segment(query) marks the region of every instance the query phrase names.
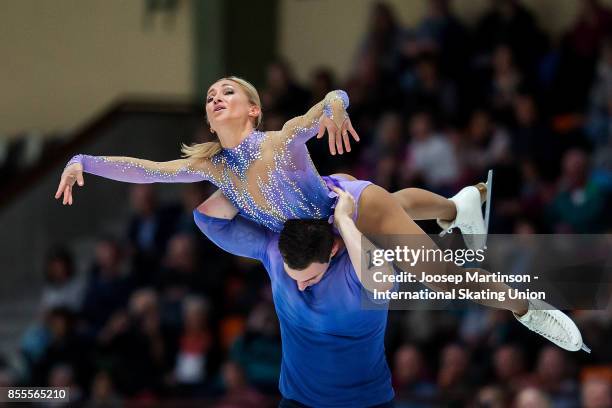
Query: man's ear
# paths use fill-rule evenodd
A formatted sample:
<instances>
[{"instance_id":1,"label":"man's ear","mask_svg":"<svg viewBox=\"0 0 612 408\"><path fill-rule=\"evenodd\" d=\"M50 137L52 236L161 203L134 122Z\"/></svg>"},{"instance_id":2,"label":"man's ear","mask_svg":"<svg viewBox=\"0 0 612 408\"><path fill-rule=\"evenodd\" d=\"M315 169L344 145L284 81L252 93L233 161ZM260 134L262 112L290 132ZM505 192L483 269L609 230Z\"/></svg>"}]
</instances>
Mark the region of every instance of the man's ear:
<instances>
[{"instance_id":1,"label":"man's ear","mask_svg":"<svg viewBox=\"0 0 612 408\"><path fill-rule=\"evenodd\" d=\"M341 247L341 243L339 238L335 236L334 241L331 251L330 258L334 257L337 254Z\"/></svg>"}]
</instances>

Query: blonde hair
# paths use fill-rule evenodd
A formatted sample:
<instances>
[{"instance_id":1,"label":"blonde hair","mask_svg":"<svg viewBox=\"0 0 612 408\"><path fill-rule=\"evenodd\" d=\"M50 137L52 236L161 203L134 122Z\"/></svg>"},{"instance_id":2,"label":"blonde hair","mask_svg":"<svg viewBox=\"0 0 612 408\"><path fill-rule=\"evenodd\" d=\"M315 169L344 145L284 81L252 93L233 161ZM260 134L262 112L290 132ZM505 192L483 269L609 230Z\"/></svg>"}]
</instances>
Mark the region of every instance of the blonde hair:
<instances>
[{"instance_id":1,"label":"blonde hair","mask_svg":"<svg viewBox=\"0 0 612 408\"><path fill-rule=\"evenodd\" d=\"M215 141L189 145L182 144L181 151L184 158L206 159L210 158L219 153L223 148L218 140ZM231 81L239 85L246 94L250 103L259 107L260 109L260 115L255 119L254 128L257 129L261 124L263 115L261 112L261 102L260 97L255 87L249 82L241 78L233 76L222 78L218 81L225 80Z\"/></svg>"}]
</instances>

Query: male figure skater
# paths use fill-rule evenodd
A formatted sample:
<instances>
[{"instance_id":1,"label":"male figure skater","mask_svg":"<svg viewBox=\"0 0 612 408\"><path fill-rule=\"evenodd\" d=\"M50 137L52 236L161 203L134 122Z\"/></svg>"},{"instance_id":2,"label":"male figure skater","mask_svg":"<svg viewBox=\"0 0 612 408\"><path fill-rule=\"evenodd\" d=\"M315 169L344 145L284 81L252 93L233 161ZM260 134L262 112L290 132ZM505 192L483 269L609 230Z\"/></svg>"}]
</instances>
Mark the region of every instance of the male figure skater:
<instances>
[{"instance_id":1,"label":"male figure skater","mask_svg":"<svg viewBox=\"0 0 612 408\"><path fill-rule=\"evenodd\" d=\"M236 255L250 257L262 262L270 276L275 307L280 322L283 354L279 390L283 397L279 407L390 407L394 395L391 383L391 377L384 353L384 338L388 312L386 304L372 310L366 310L361 303L372 298L367 296L363 299L362 273L372 273L361 270L362 235L354 224L355 201L350 194L337 188L339 198L334 215L334 223L342 237L334 236L327 220L288 220L281 235L242 217L229 201L218 191L194 211L195 222L205 235L223 249ZM302 248L301 254L288 265L281 254L298 245ZM381 271L386 274L393 274L392 266L386 264ZM379 290L391 289L390 284L386 283L375 288Z\"/></svg>"}]
</instances>

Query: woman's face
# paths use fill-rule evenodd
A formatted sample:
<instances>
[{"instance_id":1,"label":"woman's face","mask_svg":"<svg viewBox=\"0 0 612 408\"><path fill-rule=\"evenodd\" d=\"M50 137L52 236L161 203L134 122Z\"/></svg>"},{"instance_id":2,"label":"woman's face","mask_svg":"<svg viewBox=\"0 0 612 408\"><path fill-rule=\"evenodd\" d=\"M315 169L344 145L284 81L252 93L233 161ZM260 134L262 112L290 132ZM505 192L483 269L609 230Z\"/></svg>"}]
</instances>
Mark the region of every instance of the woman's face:
<instances>
[{"instance_id":1,"label":"woman's face","mask_svg":"<svg viewBox=\"0 0 612 408\"><path fill-rule=\"evenodd\" d=\"M240 85L230 80L220 80L215 83L209 88L206 99L206 114L212 130L216 130L225 123L238 121L258 117L260 109L255 105L250 103L247 95Z\"/></svg>"}]
</instances>

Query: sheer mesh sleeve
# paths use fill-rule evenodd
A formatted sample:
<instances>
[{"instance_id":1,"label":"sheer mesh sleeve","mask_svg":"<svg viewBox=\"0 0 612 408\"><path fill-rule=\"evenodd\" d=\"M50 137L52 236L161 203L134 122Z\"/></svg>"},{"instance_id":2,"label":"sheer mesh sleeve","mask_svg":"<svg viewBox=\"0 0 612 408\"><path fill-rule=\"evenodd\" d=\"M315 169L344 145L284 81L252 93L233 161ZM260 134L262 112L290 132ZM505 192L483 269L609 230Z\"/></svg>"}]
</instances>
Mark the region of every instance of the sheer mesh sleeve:
<instances>
[{"instance_id":1,"label":"sheer mesh sleeve","mask_svg":"<svg viewBox=\"0 0 612 408\"><path fill-rule=\"evenodd\" d=\"M324 99L312 107L306 114L294 118L286 122L281 131L282 138L287 141L294 140L305 142L317 134L319 129L320 116L325 115L334 121L339 128L347 115L346 109L349 107L349 98L345 91L341 90L336 90L328 93Z\"/></svg>"},{"instance_id":2,"label":"sheer mesh sleeve","mask_svg":"<svg viewBox=\"0 0 612 408\"><path fill-rule=\"evenodd\" d=\"M93 156L80 154L73 157L66 166L76 163L81 164L84 172L110 179L125 182L142 184L149 183L186 183L212 179L212 166L209 160L199 159L182 159L164 162L158 162L128 157L100 156Z\"/></svg>"}]
</instances>

